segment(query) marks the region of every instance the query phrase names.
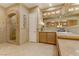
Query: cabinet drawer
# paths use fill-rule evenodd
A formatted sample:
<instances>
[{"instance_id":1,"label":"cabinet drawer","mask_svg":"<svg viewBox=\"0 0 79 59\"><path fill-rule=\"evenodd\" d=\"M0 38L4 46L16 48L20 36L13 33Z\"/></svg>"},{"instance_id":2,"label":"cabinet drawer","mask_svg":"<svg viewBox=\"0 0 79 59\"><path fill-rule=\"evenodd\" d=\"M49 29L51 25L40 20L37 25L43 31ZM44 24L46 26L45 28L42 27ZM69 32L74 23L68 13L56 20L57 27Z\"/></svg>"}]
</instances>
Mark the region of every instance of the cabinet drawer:
<instances>
[{"instance_id":1,"label":"cabinet drawer","mask_svg":"<svg viewBox=\"0 0 79 59\"><path fill-rule=\"evenodd\" d=\"M48 33L47 34L47 42L49 43L56 44L56 33L54 32L50 32Z\"/></svg>"},{"instance_id":2,"label":"cabinet drawer","mask_svg":"<svg viewBox=\"0 0 79 59\"><path fill-rule=\"evenodd\" d=\"M46 32L40 32L39 35L39 42L46 42Z\"/></svg>"}]
</instances>

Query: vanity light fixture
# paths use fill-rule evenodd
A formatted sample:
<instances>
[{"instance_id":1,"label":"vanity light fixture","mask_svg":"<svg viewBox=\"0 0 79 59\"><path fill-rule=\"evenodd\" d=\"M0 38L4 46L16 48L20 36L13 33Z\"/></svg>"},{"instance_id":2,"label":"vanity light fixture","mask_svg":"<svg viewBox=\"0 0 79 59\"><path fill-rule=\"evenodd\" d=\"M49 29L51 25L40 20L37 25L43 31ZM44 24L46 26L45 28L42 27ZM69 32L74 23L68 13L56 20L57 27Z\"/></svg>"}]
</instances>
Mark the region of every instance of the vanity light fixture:
<instances>
[{"instance_id":1,"label":"vanity light fixture","mask_svg":"<svg viewBox=\"0 0 79 59\"><path fill-rule=\"evenodd\" d=\"M59 23L57 26L57 28L62 28L62 25Z\"/></svg>"}]
</instances>

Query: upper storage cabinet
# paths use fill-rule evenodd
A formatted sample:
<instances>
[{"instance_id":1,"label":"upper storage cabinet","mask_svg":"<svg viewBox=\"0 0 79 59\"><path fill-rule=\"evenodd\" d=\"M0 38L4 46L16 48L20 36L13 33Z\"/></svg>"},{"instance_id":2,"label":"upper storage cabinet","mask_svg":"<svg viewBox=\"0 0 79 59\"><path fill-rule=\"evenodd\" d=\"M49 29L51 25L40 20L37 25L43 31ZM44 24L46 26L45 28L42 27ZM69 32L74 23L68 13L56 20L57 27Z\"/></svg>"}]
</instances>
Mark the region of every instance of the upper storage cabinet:
<instances>
[{"instance_id":1,"label":"upper storage cabinet","mask_svg":"<svg viewBox=\"0 0 79 59\"><path fill-rule=\"evenodd\" d=\"M68 22L68 26L73 26L77 25L77 20L68 20L67 24Z\"/></svg>"}]
</instances>

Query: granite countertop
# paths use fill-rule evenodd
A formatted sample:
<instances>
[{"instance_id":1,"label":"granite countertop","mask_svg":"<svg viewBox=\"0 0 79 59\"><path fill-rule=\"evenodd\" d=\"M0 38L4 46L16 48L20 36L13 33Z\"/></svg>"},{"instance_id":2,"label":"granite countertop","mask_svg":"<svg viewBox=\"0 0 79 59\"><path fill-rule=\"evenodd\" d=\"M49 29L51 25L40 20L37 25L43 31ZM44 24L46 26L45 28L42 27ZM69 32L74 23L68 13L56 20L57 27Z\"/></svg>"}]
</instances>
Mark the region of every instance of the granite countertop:
<instances>
[{"instance_id":1,"label":"granite countertop","mask_svg":"<svg viewBox=\"0 0 79 59\"><path fill-rule=\"evenodd\" d=\"M79 56L79 40L70 40L62 39L58 39L58 41L60 52L62 56Z\"/></svg>"},{"instance_id":2,"label":"granite countertop","mask_svg":"<svg viewBox=\"0 0 79 59\"><path fill-rule=\"evenodd\" d=\"M79 34L77 34L70 32L57 32L57 37L60 39L74 39L72 40L76 39L74 40L79 40Z\"/></svg>"}]
</instances>

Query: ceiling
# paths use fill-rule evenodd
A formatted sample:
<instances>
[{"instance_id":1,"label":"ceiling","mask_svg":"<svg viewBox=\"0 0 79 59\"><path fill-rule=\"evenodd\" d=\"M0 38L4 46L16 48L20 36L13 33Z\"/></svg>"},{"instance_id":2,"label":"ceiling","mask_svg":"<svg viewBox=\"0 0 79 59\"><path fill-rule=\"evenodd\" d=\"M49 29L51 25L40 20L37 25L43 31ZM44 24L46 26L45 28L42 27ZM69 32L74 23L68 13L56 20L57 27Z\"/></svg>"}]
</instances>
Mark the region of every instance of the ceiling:
<instances>
[{"instance_id":1,"label":"ceiling","mask_svg":"<svg viewBox=\"0 0 79 59\"><path fill-rule=\"evenodd\" d=\"M50 3L25 3L27 4L23 4L25 5L29 8L31 8L35 6L39 6L40 9L45 9L50 7L49 4ZM59 3L52 3L52 7L53 6L59 5Z\"/></svg>"},{"instance_id":2,"label":"ceiling","mask_svg":"<svg viewBox=\"0 0 79 59\"><path fill-rule=\"evenodd\" d=\"M15 4L13 3L0 3L0 6L2 6L6 8L9 6Z\"/></svg>"},{"instance_id":3,"label":"ceiling","mask_svg":"<svg viewBox=\"0 0 79 59\"><path fill-rule=\"evenodd\" d=\"M39 6L40 10L41 9L49 8L49 3L24 3L25 6L29 8L36 7L34 6ZM0 3L0 5L6 8L9 6L15 4L13 3ZM61 4L59 3L52 3L52 6L55 6Z\"/></svg>"}]
</instances>

